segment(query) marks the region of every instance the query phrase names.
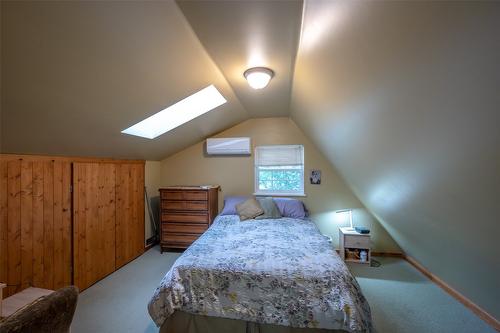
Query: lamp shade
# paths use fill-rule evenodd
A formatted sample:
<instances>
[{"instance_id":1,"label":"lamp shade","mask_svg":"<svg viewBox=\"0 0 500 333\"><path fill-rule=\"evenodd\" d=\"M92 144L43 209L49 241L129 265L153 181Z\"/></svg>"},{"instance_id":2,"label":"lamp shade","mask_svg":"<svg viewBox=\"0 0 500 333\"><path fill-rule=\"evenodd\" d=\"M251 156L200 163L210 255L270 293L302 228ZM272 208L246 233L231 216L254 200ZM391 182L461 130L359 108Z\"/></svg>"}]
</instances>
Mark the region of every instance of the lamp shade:
<instances>
[{"instance_id":1,"label":"lamp shade","mask_svg":"<svg viewBox=\"0 0 500 333\"><path fill-rule=\"evenodd\" d=\"M335 212L338 213L348 213L349 215L350 230L354 230L353 223L352 213L352 209L345 209L343 210L339 210Z\"/></svg>"}]
</instances>

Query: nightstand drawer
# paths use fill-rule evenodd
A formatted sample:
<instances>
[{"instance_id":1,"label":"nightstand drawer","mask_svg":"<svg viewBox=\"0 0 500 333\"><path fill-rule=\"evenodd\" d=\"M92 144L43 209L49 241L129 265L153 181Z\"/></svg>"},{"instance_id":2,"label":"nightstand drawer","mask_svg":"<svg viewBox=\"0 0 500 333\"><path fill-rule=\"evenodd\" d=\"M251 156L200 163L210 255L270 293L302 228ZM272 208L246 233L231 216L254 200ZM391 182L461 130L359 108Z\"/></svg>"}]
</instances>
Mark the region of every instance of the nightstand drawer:
<instances>
[{"instance_id":1,"label":"nightstand drawer","mask_svg":"<svg viewBox=\"0 0 500 333\"><path fill-rule=\"evenodd\" d=\"M370 238L365 236L347 235L345 235L344 246L344 247L349 248L360 248L369 249L370 247Z\"/></svg>"}]
</instances>

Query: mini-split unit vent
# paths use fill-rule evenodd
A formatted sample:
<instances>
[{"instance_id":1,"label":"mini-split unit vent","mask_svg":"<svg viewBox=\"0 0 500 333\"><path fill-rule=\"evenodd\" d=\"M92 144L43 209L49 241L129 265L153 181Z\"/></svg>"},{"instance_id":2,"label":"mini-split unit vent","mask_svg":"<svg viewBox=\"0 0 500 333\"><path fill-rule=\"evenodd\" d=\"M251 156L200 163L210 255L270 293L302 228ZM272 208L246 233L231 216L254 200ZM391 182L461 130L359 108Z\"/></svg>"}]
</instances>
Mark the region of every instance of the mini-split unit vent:
<instances>
[{"instance_id":1,"label":"mini-split unit vent","mask_svg":"<svg viewBox=\"0 0 500 333\"><path fill-rule=\"evenodd\" d=\"M238 138L210 138L206 140L206 149L208 155L251 155L251 145L249 137L240 137Z\"/></svg>"}]
</instances>

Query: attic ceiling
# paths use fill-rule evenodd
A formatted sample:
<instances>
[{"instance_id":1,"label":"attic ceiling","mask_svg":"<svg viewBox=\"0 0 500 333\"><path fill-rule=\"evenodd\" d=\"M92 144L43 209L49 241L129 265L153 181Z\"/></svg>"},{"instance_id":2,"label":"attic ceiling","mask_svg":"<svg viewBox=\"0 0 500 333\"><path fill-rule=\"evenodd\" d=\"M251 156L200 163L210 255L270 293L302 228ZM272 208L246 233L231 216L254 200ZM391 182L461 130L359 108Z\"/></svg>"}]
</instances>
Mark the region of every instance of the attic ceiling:
<instances>
[{"instance_id":1,"label":"attic ceiling","mask_svg":"<svg viewBox=\"0 0 500 333\"><path fill-rule=\"evenodd\" d=\"M188 0L177 2L186 17L203 45L226 78L242 104L252 117L262 117L285 116L289 115L289 105L295 58L298 44L302 14L302 1L262 1L257 3L252 1L192 1ZM270 67L276 74L265 89L259 90L250 89L242 73L249 67Z\"/></svg>"},{"instance_id":2,"label":"attic ceiling","mask_svg":"<svg viewBox=\"0 0 500 333\"><path fill-rule=\"evenodd\" d=\"M335 167L360 199L404 250L451 286L496 317L500 319L499 296L500 264L495 236L499 234L500 160L499 114L500 2L381 2L308 0L304 3L288 1L100 2L19 2L1 1L1 119L0 148L2 152L137 158L158 160L251 117L290 116ZM120 131L203 88L213 83L227 99L228 103L154 140L122 135ZM275 70L276 76L264 91L252 91L242 78L243 69L255 65L265 65Z\"/></svg>"},{"instance_id":3,"label":"attic ceiling","mask_svg":"<svg viewBox=\"0 0 500 333\"><path fill-rule=\"evenodd\" d=\"M1 119L0 148L3 153L49 154L159 160L203 139L251 117L267 117L288 115L295 55L297 47L302 9L302 2L180 2L79 2L1 1ZM173 104L213 83L229 102L153 140L121 134L122 130ZM243 77L243 70L256 65L270 66L277 74L266 89L258 91L250 88Z\"/></svg>"}]
</instances>

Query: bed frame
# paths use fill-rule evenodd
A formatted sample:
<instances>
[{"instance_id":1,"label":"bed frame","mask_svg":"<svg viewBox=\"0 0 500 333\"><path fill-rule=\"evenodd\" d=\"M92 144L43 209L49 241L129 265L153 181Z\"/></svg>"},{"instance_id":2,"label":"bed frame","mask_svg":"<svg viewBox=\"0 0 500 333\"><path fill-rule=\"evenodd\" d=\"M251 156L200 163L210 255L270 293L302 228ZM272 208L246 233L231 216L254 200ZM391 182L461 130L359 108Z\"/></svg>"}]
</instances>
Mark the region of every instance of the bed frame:
<instances>
[{"instance_id":1,"label":"bed frame","mask_svg":"<svg viewBox=\"0 0 500 333\"><path fill-rule=\"evenodd\" d=\"M168 318L160 328L160 333L175 333L179 332L190 333L344 333L347 331L339 330L316 329L310 328L298 328L269 324L262 324L240 320L231 319L190 314L182 311L175 311L173 315Z\"/></svg>"}]
</instances>

